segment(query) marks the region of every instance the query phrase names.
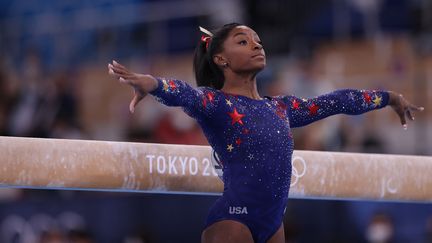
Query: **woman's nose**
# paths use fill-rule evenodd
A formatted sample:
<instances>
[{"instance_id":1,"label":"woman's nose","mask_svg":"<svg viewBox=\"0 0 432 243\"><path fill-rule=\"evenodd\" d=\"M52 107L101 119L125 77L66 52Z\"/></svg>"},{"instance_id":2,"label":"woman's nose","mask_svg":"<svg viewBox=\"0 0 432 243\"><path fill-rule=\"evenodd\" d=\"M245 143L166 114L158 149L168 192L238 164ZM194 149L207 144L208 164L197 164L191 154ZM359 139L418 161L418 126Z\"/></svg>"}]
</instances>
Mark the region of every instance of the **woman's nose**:
<instances>
[{"instance_id":1,"label":"woman's nose","mask_svg":"<svg viewBox=\"0 0 432 243\"><path fill-rule=\"evenodd\" d=\"M254 44L253 49L256 50L254 49L259 49L259 50L263 48L263 47L260 43L256 42L254 42Z\"/></svg>"}]
</instances>

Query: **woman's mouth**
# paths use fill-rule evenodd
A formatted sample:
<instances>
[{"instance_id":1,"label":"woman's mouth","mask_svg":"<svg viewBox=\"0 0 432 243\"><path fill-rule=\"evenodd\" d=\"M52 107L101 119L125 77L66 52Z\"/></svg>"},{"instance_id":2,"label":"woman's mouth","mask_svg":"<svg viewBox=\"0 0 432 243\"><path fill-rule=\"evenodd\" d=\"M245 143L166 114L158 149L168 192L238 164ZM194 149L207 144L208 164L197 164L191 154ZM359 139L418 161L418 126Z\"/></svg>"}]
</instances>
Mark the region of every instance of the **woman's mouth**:
<instances>
[{"instance_id":1,"label":"woman's mouth","mask_svg":"<svg viewBox=\"0 0 432 243\"><path fill-rule=\"evenodd\" d=\"M261 58L265 58L265 55L260 53L260 54L253 55L252 58L261 57Z\"/></svg>"}]
</instances>

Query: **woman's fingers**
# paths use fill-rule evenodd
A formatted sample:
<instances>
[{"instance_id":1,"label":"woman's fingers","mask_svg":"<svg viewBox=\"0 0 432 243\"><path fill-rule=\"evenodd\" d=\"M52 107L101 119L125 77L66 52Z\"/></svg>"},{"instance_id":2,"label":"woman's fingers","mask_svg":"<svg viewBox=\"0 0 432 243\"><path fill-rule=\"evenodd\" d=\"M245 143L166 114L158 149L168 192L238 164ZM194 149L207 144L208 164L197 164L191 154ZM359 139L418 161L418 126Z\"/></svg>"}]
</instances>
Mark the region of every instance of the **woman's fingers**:
<instances>
[{"instance_id":1,"label":"woman's fingers","mask_svg":"<svg viewBox=\"0 0 432 243\"><path fill-rule=\"evenodd\" d=\"M411 120L415 120L415 118L413 114L413 112L422 111L424 110L424 107L419 107L414 105L409 102L401 95L399 95L399 101L392 105L396 112L399 116L402 124L406 131L407 127L406 117Z\"/></svg>"},{"instance_id":2,"label":"woman's fingers","mask_svg":"<svg viewBox=\"0 0 432 243\"><path fill-rule=\"evenodd\" d=\"M108 64L109 69L113 70L114 73L125 75L129 75L132 73L126 69L119 68L112 65L113 64Z\"/></svg>"},{"instance_id":3,"label":"woman's fingers","mask_svg":"<svg viewBox=\"0 0 432 243\"><path fill-rule=\"evenodd\" d=\"M410 110L417 111L423 111L424 109L424 107L420 107L410 104L409 107Z\"/></svg>"},{"instance_id":4,"label":"woman's fingers","mask_svg":"<svg viewBox=\"0 0 432 243\"><path fill-rule=\"evenodd\" d=\"M119 82L126 84L128 84L132 85L131 81L127 79L122 78L124 77L119 77Z\"/></svg>"},{"instance_id":5,"label":"woman's fingers","mask_svg":"<svg viewBox=\"0 0 432 243\"><path fill-rule=\"evenodd\" d=\"M129 84L133 84L133 78L132 76L128 76L122 75L116 73L111 70L109 72L110 75L115 77L116 78L122 83Z\"/></svg>"},{"instance_id":6,"label":"woman's fingers","mask_svg":"<svg viewBox=\"0 0 432 243\"><path fill-rule=\"evenodd\" d=\"M108 69L109 74L112 75L114 74L114 71L111 64L108 63L107 67Z\"/></svg>"},{"instance_id":7,"label":"woman's fingers","mask_svg":"<svg viewBox=\"0 0 432 243\"><path fill-rule=\"evenodd\" d=\"M118 79L121 78L128 80L129 80L132 82L130 83L134 83L137 78L136 76L132 74L128 75L119 74L114 72L115 73L111 74L113 76Z\"/></svg>"},{"instance_id":8,"label":"woman's fingers","mask_svg":"<svg viewBox=\"0 0 432 243\"><path fill-rule=\"evenodd\" d=\"M413 115L412 115L410 110L408 109L406 112L407 117L411 120L414 121L415 119Z\"/></svg>"},{"instance_id":9,"label":"woman's fingers","mask_svg":"<svg viewBox=\"0 0 432 243\"><path fill-rule=\"evenodd\" d=\"M139 99L137 95L134 95L134 96L129 106L129 109L131 113L134 113L135 109L135 107L139 101Z\"/></svg>"},{"instance_id":10,"label":"woman's fingers","mask_svg":"<svg viewBox=\"0 0 432 243\"><path fill-rule=\"evenodd\" d=\"M121 73L127 74L128 73L132 73L127 69L123 68L113 65L109 64L113 67L114 71Z\"/></svg>"},{"instance_id":11,"label":"woman's fingers","mask_svg":"<svg viewBox=\"0 0 432 243\"><path fill-rule=\"evenodd\" d=\"M110 69L115 73L125 75L131 74L130 73L121 69L119 69L115 67L110 64L108 65L110 65Z\"/></svg>"},{"instance_id":12,"label":"woman's fingers","mask_svg":"<svg viewBox=\"0 0 432 243\"><path fill-rule=\"evenodd\" d=\"M112 65L110 64L108 64L108 73L112 76L118 76L121 75L117 72L116 71Z\"/></svg>"},{"instance_id":13,"label":"woman's fingers","mask_svg":"<svg viewBox=\"0 0 432 243\"><path fill-rule=\"evenodd\" d=\"M407 108L405 110L407 111L405 112L409 119L413 121L415 120L415 118L412 111L420 111L420 112L424 110L424 107L419 107L412 104L409 104Z\"/></svg>"},{"instance_id":14,"label":"woman's fingers","mask_svg":"<svg viewBox=\"0 0 432 243\"><path fill-rule=\"evenodd\" d=\"M119 68L127 70L127 68L122 65L114 60L113 61L113 65Z\"/></svg>"},{"instance_id":15,"label":"woman's fingers","mask_svg":"<svg viewBox=\"0 0 432 243\"><path fill-rule=\"evenodd\" d=\"M129 105L129 109L131 113L134 113L135 109L137 105L147 94L145 86L142 85L145 83L146 75L137 74L130 71L125 67L119 63L114 60L108 64L108 71L110 75L118 79L120 83L128 84L132 87L134 91L134 95Z\"/></svg>"},{"instance_id":16,"label":"woman's fingers","mask_svg":"<svg viewBox=\"0 0 432 243\"><path fill-rule=\"evenodd\" d=\"M130 73L126 73L120 72L114 68L111 64L108 64L109 73L112 77L113 76L118 79L122 83L134 85L135 75Z\"/></svg>"},{"instance_id":17,"label":"woman's fingers","mask_svg":"<svg viewBox=\"0 0 432 243\"><path fill-rule=\"evenodd\" d=\"M401 124L402 124L404 129L406 130L407 128L407 124L405 116L405 113L403 112L398 112L398 114L400 118Z\"/></svg>"},{"instance_id":18,"label":"woman's fingers","mask_svg":"<svg viewBox=\"0 0 432 243\"><path fill-rule=\"evenodd\" d=\"M407 127L405 115L406 108L401 101L403 100L400 100L397 104L392 106L392 107L399 117L400 119L401 124L403 125L404 129L407 129Z\"/></svg>"},{"instance_id":19,"label":"woman's fingers","mask_svg":"<svg viewBox=\"0 0 432 243\"><path fill-rule=\"evenodd\" d=\"M145 97L145 94L142 94L138 92L134 89L134 96L129 106L129 109L131 113L134 113L136 105Z\"/></svg>"}]
</instances>

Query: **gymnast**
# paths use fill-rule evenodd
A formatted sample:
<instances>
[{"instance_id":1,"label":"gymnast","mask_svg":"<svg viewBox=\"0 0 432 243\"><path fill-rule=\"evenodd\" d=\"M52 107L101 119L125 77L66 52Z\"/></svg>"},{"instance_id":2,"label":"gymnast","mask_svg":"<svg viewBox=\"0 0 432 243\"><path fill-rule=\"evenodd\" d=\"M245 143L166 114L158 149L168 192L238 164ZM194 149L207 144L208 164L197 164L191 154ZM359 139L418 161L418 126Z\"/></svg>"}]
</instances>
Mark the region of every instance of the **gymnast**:
<instances>
[{"instance_id":1,"label":"gymnast","mask_svg":"<svg viewBox=\"0 0 432 243\"><path fill-rule=\"evenodd\" d=\"M180 106L185 112L199 123L209 143L217 154L223 166L223 175L224 189L223 194L210 209L201 237L202 243L225 242L285 242L283 219L287 204L291 175L291 160L293 152L293 140L291 128L303 126L335 114L343 114L356 115L390 105L400 118L403 128L407 128L406 118L414 120L413 111L420 111L424 109L411 104L400 94L390 91L343 89L309 99L303 99L290 95L260 96L257 90L256 76L266 65L266 58L262 42L254 30L241 24L232 23L223 26L213 33L201 28L204 33L195 51L193 65L198 88L194 88L182 80L160 78L132 72L116 61L108 64L108 72L122 83L132 86L135 93L128 109L133 113L137 104L149 93L166 106Z\"/></svg>"}]
</instances>

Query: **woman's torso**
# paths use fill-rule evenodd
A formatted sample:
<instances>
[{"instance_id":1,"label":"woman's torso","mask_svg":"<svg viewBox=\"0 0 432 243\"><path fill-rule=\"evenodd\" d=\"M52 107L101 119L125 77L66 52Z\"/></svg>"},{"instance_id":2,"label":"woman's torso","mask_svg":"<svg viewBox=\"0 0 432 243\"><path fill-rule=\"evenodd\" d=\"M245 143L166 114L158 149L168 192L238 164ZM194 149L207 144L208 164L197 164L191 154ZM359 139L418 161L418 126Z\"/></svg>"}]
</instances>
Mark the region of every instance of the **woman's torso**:
<instances>
[{"instance_id":1,"label":"woman's torso","mask_svg":"<svg viewBox=\"0 0 432 243\"><path fill-rule=\"evenodd\" d=\"M207 120L199 122L210 144L216 152L223 165L224 197L234 195L239 198L244 198L249 202L261 203L276 200L286 204L289 190L291 173L291 158L293 150L293 142L287 114L287 108L280 98L267 96L262 100L257 100L245 96L228 94L219 90L211 89L207 95L210 99L205 102L213 106L212 113Z\"/></svg>"}]
</instances>

